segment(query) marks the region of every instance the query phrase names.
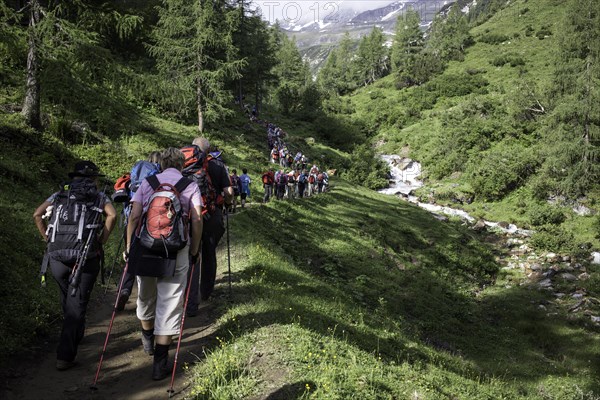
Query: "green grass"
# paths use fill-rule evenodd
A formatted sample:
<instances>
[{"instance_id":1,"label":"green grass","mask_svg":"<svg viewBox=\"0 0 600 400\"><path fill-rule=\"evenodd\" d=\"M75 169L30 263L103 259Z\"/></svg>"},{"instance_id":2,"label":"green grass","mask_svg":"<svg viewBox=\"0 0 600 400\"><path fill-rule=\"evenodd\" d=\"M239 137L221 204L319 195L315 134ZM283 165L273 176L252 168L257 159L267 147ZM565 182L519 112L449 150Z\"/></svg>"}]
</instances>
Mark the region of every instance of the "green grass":
<instances>
[{"instance_id":1,"label":"green grass","mask_svg":"<svg viewBox=\"0 0 600 400\"><path fill-rule=\"evenodd\" d=\"M514 154L520 150L522 159L527 158L533 162L532 176L518 181L519 189L509 189L493 202L483 196L474 196L474 203L460 206L476 216L490 220L513 222L523 226L529 224L529 215L539 202L532 195L544 148L549 144L544 137L545 115L533 121L519 121L517 116L523 108L524 92L535 91L539 100L545 103L547 91L551 88L561 29L566 3L556 0L518 0L508 3L484 23L472 28L471 33L476 43L466 49L464 60L450 62L443 74L423 86L399 90L395 89L393 76L388 76L348 96L355 111L349 116L371 136L378 152L384 154L402 154L422 162L426 186L420 193L431 191L443 195L435 200L439 203L458 206L446 197L454 192L459 196L474 192L472 172L486 165L486 158L492 154ZM562 227L573 233L577 243L591 242L595 248L600 248L600 241L592 234L590 218L571 217ZM518 57L524 61L524 65L513 67L509 64L493 66L494 59L505 56ZM504 41L490 44L484 39L491 36L504 37ZM460 84L459 88L473 91L465 95L458 95L453 84ZM541 40L536 33L545 30L551 34ZM469 87L476 82L486 83L480 87ZM487 164L487 172L493 171L493 164ZM501 180L500 173L488 179ZM589 193L587 197L596 198L598 193Z\"/></svg>"},{"instance_id":2,"label":"green grass","mask_svg":"<svg viewBox=\"0 0 600 400\"><path fill-rule=\"evenodd\" d=\"M600 348L594 330L570 323L563 313L549 317L536 306L547 298L545 294L514 283L523 278L510 276L496 266L493 252L457 222L440 223L427 213L409 204L334 180L333 192L309 199L275 203L250 209L231 220L233 250L245 254L233 264L234 276L232 303L224 305L208 350L198 364L189 368L197 398L222 399L275 396L279 398L363 398L555 399L594 398L600 391L597 366Z\"/></svg>"}]
</instances>

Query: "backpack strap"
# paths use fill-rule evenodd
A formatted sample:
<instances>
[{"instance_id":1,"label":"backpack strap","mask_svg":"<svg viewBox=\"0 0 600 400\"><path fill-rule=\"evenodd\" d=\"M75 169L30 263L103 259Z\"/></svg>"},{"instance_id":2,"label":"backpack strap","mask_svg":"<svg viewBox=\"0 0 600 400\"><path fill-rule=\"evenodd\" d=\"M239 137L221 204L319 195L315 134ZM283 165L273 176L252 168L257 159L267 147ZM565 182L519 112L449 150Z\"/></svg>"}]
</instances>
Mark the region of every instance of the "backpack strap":
<instances>
[{"instance_id":1,"label":"backpack strap","mask_svg":"<svg viewBox=\"0 0 600 400\"><path fill-rule=\"evenodd\" d=\"M146 178L146 179L154 191L156 191L160 186L160 182L156 176L157 175L152 175Z\"/></svg>"},{"instance_id":2,"label":"backpack strap","mask_svg":"<svg viewBox=\"0 0 600 400\"><path fill-rule=\"evenodd\" d=\"M174 186L178 193L181 194L192 182L191 180L185 177L182 177Z\"/></svg>"}]
</instances>

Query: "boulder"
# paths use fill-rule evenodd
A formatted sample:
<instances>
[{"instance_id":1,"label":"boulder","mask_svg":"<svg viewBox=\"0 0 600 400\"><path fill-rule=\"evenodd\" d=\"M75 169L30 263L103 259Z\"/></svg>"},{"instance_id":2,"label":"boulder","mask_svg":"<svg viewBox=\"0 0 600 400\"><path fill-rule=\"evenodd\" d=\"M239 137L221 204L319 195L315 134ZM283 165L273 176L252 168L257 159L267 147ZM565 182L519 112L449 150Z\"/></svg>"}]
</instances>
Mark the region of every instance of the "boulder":
<instances>
[{"instance_id":1,"label":"boulder","mask_svg":"<svg viewBox=\"0 0 600 400\"><path fill-rule=\"evenodd\" d=\"M562 274L561 275L562 279L563 279L570 282L576 281L578 278L574 275L570 273L564 273Z\"/></svg>"},{"instance_id":2,"label":"boulder","mask_svg":"<svg viewBox=\"0 0 600 400\"><path fill-rule=\"evenodd\" d=\"M481 220L479 220L473 225L472 229L478 232L481 232L486 230L487 229L486 226L485 221Z\"/></svg>"}]
</instances>

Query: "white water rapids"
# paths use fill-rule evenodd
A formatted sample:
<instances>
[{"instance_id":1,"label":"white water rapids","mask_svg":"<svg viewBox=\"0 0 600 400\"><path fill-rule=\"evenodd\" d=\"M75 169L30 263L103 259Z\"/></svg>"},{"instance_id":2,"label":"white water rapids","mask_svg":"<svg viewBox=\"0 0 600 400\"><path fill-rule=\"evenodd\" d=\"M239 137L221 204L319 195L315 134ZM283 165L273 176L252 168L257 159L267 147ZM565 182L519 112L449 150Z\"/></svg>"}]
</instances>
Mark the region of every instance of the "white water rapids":
<instances>
[{"instance_id":1,"label":"white water rapids","mask_svg":"<svg viewBox=\"0 0 600 400\"><path fill-rule=\"evenodd\" d=\"M418 206L434 214L443 214L451 216L456 216L471 223L475 222L475 218L470 215L465 211L435 204L420 202L418 197L414 196L414 190L423 186L423 182L419 180L421 173L421 164L414 160L396 155L381 155L381 159L387 163L390 169L390 184L388 188L378 191L381 193L391 195L397 195ZM506 228L499 226L497 222L483 221L486 226L494 228L510 234L517 234L527 236L531 235L532 231L520 229L514 224L509 224Z\"/></svg>"},{"instance_id":2,"label":"white water rapids","mask_svg":"<svg viewBox=\"0 0 600 400\"><path fill-rule=\"evenodd\" d=\"M476 219L464 211L434 204L420 202L418 197L414 196L414 190L423 186L423 182L419 180L421 173L421 164L414 160L396 155L381 155L381 159L385 161L390 167L390 184L388 188L378 191L381 193L391 195L396 195L436 215L443 214L452 216L456 216L471 223ZM495 228L509 234L516 234L524 236L529 236L534 232L530 230L519 229L516 225L510 224L505 228L495 222L483 221L486 226ZM592 260L592 264L600 264L600 252L595 251L591 254Z\"/></svg>"}]
</instances>

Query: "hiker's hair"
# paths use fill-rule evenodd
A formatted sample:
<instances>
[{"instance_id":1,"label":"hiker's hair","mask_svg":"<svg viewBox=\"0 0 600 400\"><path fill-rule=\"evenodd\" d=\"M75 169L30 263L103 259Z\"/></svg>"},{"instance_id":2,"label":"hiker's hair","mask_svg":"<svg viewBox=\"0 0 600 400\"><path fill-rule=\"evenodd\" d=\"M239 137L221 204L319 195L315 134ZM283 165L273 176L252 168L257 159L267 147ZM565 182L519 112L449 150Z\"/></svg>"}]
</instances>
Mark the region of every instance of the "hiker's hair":
<instances>
[{"instance_id":1,"label":"hiker's hair","mask_svg":"<svg viewBox=\"0 0 600 400\"><path fill-rule=\"evenodd\" d=\"M232 172L233 174L237 174L237 170L235 169L233 169Z\"/></svg>"},{"instance_id":2,"label":"hiker's hair","mask_svg":"<svg viewBox=\"0 0 600 400\"><path fill-rule=\"evenodd\" d=\"M162 170L164 171L169 168L174 168L180 171L182 170L184 164L185 158L184 154L178 149L173 147L170 147L162 151L161 156L160 165Z\"/></svg>"},{"instance_id":3,"label":"hiker's hair","mask_svg":"<svg viewBox=\"0 0 600 400\"><path fill-rule=\"evenodd\" d=\"M147 161L160 164L161 160L161 152L159 151L154 151L150 153L147 158Z\"/></svg>"},{"instance_id":4,"label":"hiker's hair","mask_svg":"<svg viewBox=\"0 0 600 400\"><path fill-rule=\"evenodd\" d=\"M248 172L247 168L243 168L242 170L243 174L247 174L247 170Z\"/></svg>"},{"instance_id":5,"label":"hiker's hair","mask_svg":"<svg viewBox=\"0 0 600 400\"><path fill-rule=\"evenodd\" d=\"M202 137L198 137L194 139L192 143L193 144L199 147L202 152L204 152L208 150L210 146L210 143L207 138Z\"/></svg>"}]
</instances>

